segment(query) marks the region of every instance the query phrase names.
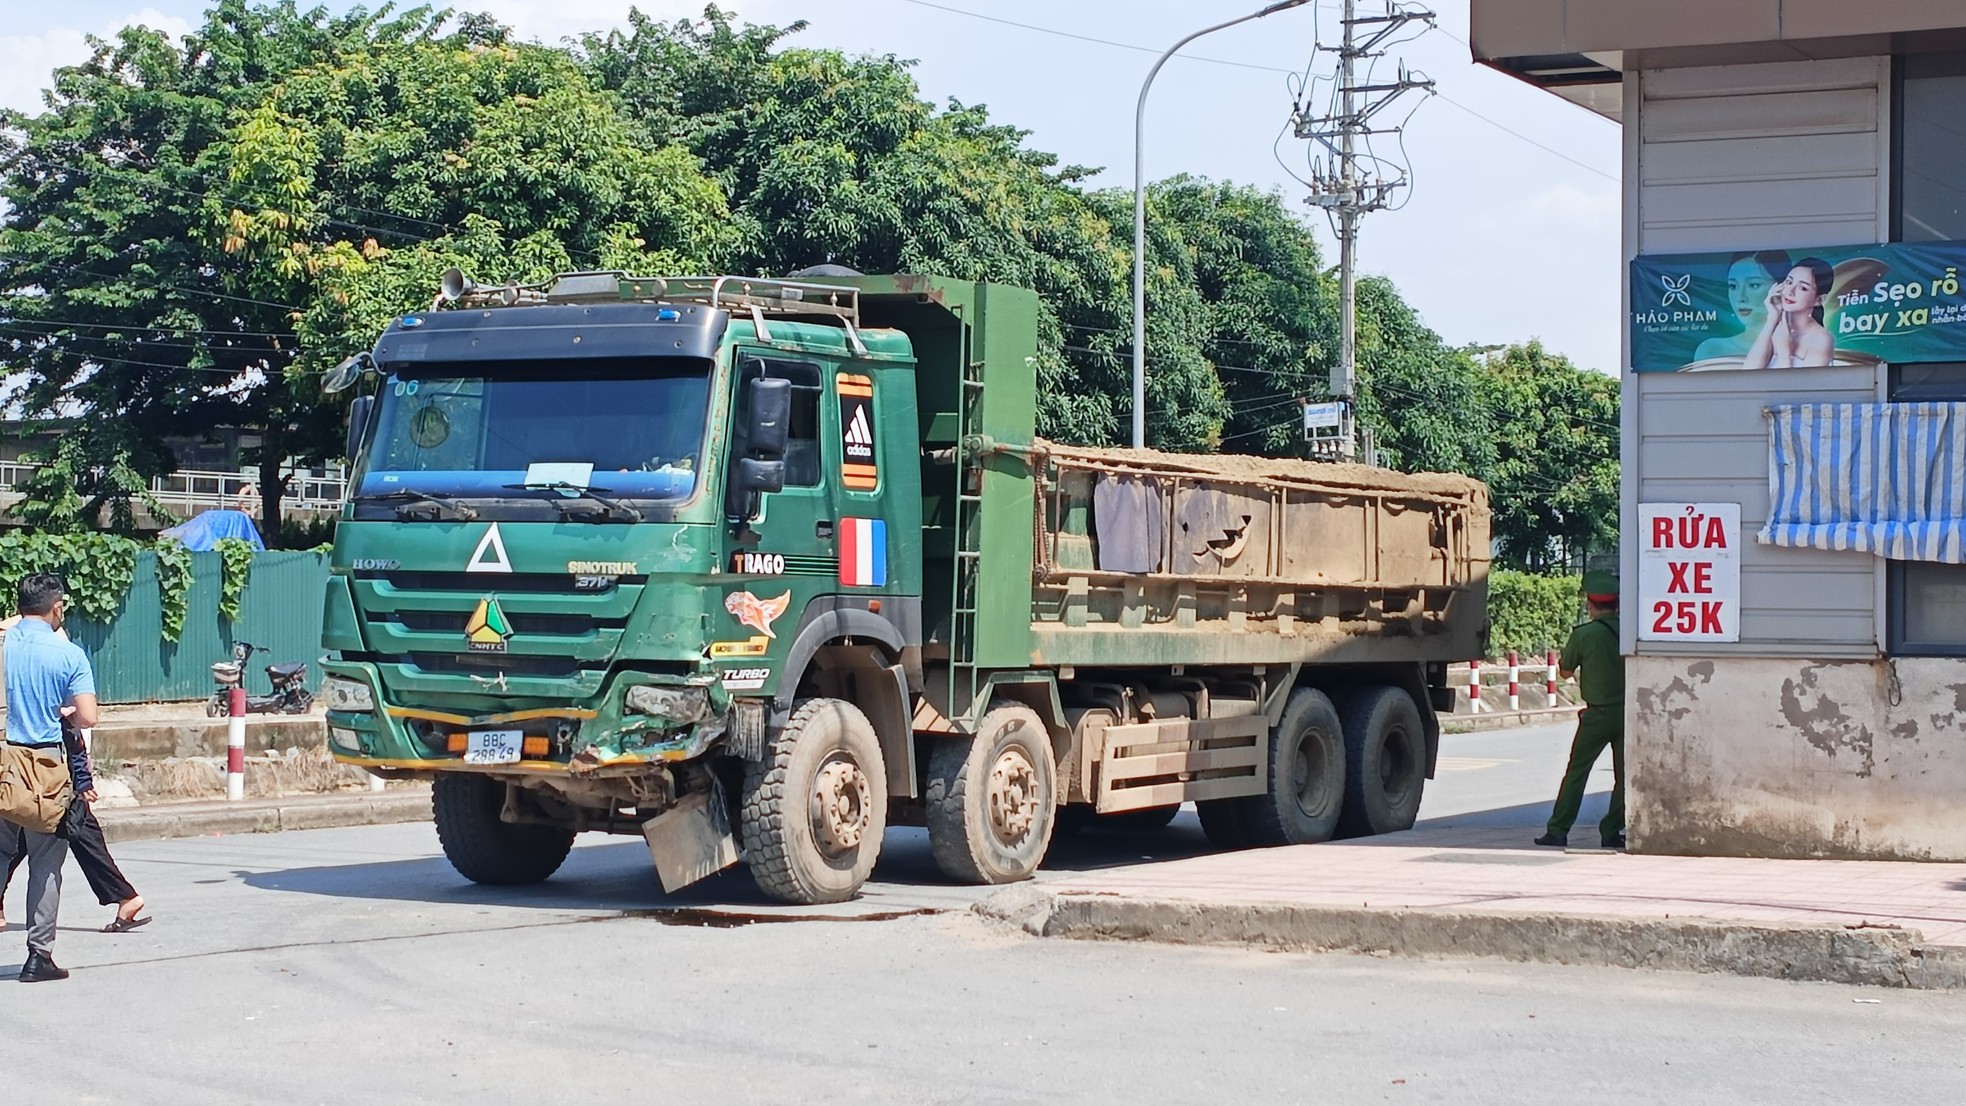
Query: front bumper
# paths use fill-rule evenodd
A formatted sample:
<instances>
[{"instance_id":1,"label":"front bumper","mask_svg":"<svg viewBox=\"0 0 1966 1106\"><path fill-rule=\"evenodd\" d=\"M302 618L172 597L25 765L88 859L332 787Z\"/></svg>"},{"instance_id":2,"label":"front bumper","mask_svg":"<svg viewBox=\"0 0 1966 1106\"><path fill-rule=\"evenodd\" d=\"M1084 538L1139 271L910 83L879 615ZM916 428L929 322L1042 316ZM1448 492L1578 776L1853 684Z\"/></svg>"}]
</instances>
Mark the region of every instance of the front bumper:
<instances>
[{"instance_id":1,"label":"front bumper","mask_svg":"<svg viewBox=\"0 0 1966 1106\"><path fill-rule=\"evenodd\" d=\"M598 695L557 703L535 699L495 701L477 692L415 704L392 702L373 664L330 660L322 665L327 674L361 682L370 688L376 707L366 712L328 711L329 749L337 762L364 767L417 771L475 771L495 774L601 776L634 774L652 766L695 760L710 751L727 733L731 703L716 675L675 676L635 672L610 673ZM501 765L466 765L460 751L451 750L451 736L492 728L521 730L528 739L544 737L544 753ZM665 689L679 694L637 695L643 706L659 702L669 714L639 713L626 708L629 689L642 686Z\"/></svg>"}]
</instances>

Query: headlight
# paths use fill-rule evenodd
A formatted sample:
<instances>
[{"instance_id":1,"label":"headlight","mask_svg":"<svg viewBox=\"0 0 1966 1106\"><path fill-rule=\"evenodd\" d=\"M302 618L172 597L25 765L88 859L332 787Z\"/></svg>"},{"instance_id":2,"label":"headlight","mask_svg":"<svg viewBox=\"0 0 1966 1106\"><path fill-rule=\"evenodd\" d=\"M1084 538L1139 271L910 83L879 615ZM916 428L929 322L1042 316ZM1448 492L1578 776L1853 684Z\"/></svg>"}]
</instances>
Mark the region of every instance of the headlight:
<instances>
[{"instance_id":1,"label":"headlight","mask_svg":"<svg viewBox=\"0 0 1966 1106\"><path fill-rule=\"evenodd\" d=\"M707 689L700 687L671 687L648 685L638 685L628 688L625 697L625 706L630 712L663 717L680 724L694 723L708 716L711 708Z\"/></svg>"},{"instance_id":2,"label":"headlight","mask_svg":"<svg viewBox=\"0 0 1966 1106\"><path fill-rule=\"evenodd\" d=\"M323 682L322 693L330 711L359 713L375 711L375 700L370 687L364 683L342 677L330 676Z\"/></svg>"},{"instance_id":3,"label":"headlight","mask_svg":"<svg viewBox=\"0 0 1966 1106\"><path fill-rule=\"evenodd\" d=\"M359 753L361 749L359 734L354 730L338 727L331 727L329 732L332 744L339 748L350 753Z\"/></svg>"}]
</instances>

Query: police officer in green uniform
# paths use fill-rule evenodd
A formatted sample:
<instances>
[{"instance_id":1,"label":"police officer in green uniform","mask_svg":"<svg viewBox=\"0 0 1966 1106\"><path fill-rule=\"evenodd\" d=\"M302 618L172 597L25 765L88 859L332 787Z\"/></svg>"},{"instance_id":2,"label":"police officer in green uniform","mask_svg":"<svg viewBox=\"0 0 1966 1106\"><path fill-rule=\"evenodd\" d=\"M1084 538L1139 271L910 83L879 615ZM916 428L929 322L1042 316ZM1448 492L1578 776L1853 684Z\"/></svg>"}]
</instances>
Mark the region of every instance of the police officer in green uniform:
<instances>
[{"instance_id":1,"label":"police officer in green uniform","mask_svg":"<svg viewBox=\"0 0 1966 1106\"><path fill-rule=\"evenodd\" d=\"M1535 840L1536 845L1566 847L1568 834L1579 813L1589 774L1607 745L1613 756L1614 786L1608 812L1599 826L1603 848L1624 849L1625 767L1623 726L1624 670L1619 638L1617 578L1606 572L1586 572L1583 582L1589 620L1574 629L1559 658L1559 672L1564 679L1578 673L1580 695L1584 702L1565 775L1544 835Z\"/></svg>"}]
</instances>

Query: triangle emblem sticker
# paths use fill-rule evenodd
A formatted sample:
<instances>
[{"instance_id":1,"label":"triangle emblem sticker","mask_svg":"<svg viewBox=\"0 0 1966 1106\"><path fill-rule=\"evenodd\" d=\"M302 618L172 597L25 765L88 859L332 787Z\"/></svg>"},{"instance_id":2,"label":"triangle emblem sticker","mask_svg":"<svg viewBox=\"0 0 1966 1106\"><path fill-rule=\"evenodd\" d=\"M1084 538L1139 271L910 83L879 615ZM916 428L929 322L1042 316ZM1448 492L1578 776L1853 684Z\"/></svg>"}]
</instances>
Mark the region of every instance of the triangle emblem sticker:
<instances>
[{"instance_id":1,"label":"triangle emblem sticker","mask_svg":"<svg viewBox=\"0 0 1966 1106\"><path fill-rule=\"evenodd\" d=\"M471 573L509 573L513 571L497 522L492 522L466 565L465 571Z\"/></svg>"}]
</instances>

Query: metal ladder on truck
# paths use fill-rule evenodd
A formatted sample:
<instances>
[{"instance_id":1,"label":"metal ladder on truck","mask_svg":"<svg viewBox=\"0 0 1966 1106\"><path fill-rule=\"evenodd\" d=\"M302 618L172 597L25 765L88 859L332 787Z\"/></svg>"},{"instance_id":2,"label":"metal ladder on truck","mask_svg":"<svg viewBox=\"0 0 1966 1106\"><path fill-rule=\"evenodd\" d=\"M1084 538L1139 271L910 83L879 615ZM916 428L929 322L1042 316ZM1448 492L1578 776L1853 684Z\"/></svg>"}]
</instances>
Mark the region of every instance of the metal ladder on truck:
<instances>
[{"instance_id":1,"label":"metal ladder on truck","mask_svg":"<svg viewBox=\"0 0 1966 1106\"><path fill-rule=\"evenodd\" d=\"M955 453L956 487L952 571L948 717L970 727L979 717L977 666L975 662L980 562L982 479L981 457L975 447L980 433L984 362L972 356L970 329L965 325L962 355L962 376L958 402L958 435Z\"/></svg>"}]
</instances>

